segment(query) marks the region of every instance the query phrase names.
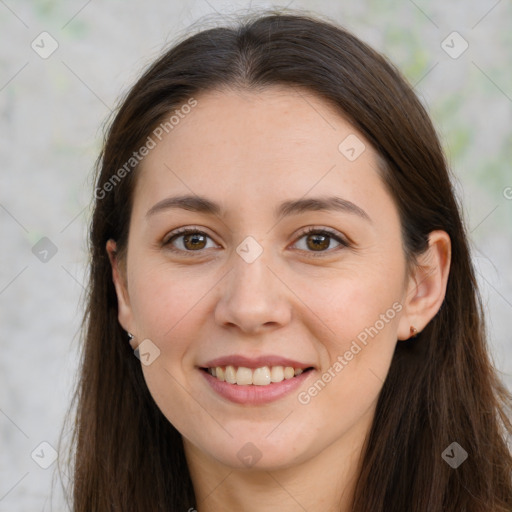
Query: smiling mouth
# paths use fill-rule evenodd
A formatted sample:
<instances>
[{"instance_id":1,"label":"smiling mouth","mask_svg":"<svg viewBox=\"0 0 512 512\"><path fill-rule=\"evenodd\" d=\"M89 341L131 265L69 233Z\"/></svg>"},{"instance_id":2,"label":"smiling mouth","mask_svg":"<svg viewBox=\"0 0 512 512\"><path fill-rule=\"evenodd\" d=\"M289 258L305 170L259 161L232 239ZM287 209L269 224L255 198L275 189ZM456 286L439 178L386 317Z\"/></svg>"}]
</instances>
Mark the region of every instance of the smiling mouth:
<instances>
[{"instance_id":1,"label":"smiling mouth","mask_svg":"<svg viewBox=\"0 0 512 512\"><path fill-rule=\"evenodd\" d=\"M266 386L274 383L278 383L284 380L289 380L313 369L312 366L304 369L287 366L265 366L253 369L241 366L237 367L232 365L222 366L204 368L200 368L218 380L241 386L247 386L251 385L260 386Z\"/></svg>"}]
</instances>

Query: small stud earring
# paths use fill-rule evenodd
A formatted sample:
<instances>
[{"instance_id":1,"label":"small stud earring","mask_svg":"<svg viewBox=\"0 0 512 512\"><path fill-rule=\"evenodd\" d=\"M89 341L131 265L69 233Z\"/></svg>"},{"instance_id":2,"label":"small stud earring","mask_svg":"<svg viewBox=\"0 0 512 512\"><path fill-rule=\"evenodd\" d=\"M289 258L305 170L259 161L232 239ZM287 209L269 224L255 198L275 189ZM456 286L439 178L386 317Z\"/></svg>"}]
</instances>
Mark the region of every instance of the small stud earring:
<instances>
[{"instance_id":1,"label":"small stud earring","mask_svg":"<svg viewBox=\"0 0 512 512\"><path fill-rule=\"evenodd\" d=\"M129 336L130 342L134 337L134 335L129 332L127 332L128 338Z\"/></svg>"},{"instance_id":2,"label":"small stud earring","mask_svg":"<svg viewBox=\"0 0 512 512\"><path fill-rule=\"evenodd\" d=\"M410 336L413 338L417 337L418 331L414 326L410 326Z\"/></svg>"}]
</instances>

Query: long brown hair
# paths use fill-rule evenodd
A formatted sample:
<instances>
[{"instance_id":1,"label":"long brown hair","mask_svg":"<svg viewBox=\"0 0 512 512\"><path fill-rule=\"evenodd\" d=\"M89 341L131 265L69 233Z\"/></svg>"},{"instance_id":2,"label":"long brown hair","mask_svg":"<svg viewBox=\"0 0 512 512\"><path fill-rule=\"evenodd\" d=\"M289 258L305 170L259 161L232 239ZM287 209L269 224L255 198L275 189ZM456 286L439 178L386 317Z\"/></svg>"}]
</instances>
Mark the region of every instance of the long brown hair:
<instances>
[{"instance_id":1,"label":"long brown hair","mask_svg":"<svg viewBox=\"0 0 512 512\"><path fill-rule=\"evenodd\" d=\"M391 366L379 397L375 417L364 447L352 511L357 512L512 511L512 457L506 441L512 430L509 415L511 397L497 376L488 355L482 309L466 237L442 149L428 115L399 71L379 54L335 23L304 13L263 12L231 25L199 31L176 44L148 68L119 106L108 131L98 160L94 210L90 231L90 278L84 323L81 372L74 403L76 407L72 457L73 511L185 511L196 505L180 435L159 410L147 388L138 362L117 319L117 303L106 246L107 239L115 239L121 258L126 247L137 166L120 171L161 121L194 96L218 88L256 90L277 84L309 90L331 104L365 136L380 156L380 171L398 209L401 220L404 250L410 263L426 248L429 232L444 229L451 237L452 259L445 300L438 313L416 339L397 344ZM469 457L455 470L441 456L454 441L467 451Z\"/></svg>"}]
</instances>

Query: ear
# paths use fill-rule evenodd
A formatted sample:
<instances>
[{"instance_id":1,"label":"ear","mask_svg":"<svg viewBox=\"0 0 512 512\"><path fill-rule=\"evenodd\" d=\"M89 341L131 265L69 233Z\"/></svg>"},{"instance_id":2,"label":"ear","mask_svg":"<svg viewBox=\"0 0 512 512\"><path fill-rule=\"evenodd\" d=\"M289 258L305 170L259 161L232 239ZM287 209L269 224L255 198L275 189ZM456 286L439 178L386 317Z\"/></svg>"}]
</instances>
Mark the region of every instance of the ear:
<instances>
[{"instance_id":1,"label":"ear","mask_svg":"<svg viewBox=\"0 0 512 512\"><path fill-rule=\"evenodd\" d=\"M117 246L115 241L111 239L106 243L106 248L112 268L112 276L116 292L118 304L118 320L121 325L126 331L134 334L134 328L135 324L133 318L129 297L127 285L126 270L120 263L117 251ZM129 342L132 343L134 339Z\"/></svg>"},{"instance_id":2,"label":"ear","mask_svg":"<svg viewBox=\"0 0 512 512\"><path fill-rule=\"evenodd\" d=\"M408 281L407 290L403 305L404 305L398 328L398 340L406 340L412 336L411 327L415 328L420 333L439 310L444 300L450 267L451 255L451 243L449 235L444 231L432 231L429 236L429 245L426 251L417 258L417 263Z\"/></svg>"}]
</instances>

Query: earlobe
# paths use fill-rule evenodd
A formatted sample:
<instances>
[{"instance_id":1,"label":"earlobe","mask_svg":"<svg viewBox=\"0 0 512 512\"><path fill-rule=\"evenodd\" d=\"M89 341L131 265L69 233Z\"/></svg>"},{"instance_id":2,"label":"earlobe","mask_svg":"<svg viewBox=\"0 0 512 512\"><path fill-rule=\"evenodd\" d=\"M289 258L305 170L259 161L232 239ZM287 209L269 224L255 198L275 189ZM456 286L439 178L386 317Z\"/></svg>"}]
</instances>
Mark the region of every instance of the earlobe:
<instances>
[{"instance_id":1,"label":"earlobe","mask_svg":"<svg viewBox=\"0 0 512 512\"><path fill-rule=\"evenodd\" d=\"M451 243L448 233L439 230L431 232L429 236L429 245L427 250L417 258L417 264L409 280L402 316L400 320L397 339L404 340L414 337L414 331L420 333L438 312L445 298L451 259Z\"/></svg>"},{"instance_id":2,"label":"earlobe","mask_svg":"<svg viewBox=\"0 0 512 512\"><path fill-rule=\"evenodd\" d=\"M120 262L118 257L117 246L114 240L111 239L107 241L106 248L112 268L112 277L116 292L118 304L118 321L125 330L129 332L134 332L133 327L133 320L129 297L127 286L127 280L124 270L120 268Z\"/></svg>"}]
</instances>

